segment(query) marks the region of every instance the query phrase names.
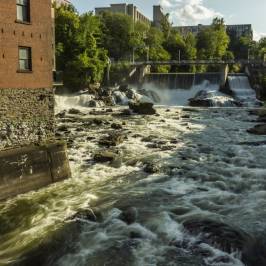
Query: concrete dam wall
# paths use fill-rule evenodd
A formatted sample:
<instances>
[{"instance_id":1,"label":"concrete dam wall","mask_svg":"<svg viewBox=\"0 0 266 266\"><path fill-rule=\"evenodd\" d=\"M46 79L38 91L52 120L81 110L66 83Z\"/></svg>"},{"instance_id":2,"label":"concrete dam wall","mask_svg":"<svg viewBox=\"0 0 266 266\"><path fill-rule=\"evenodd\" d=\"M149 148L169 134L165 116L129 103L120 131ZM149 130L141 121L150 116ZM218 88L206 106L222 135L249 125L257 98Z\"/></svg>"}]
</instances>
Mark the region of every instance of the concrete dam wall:
<instances>
[{"instance_id":1,"label":"concrete dam wall","mask_svg":"<svg viewBox=\"0 0 266 266\"><path fill-rule=\"evenodd\" d=\"M41 188L48 185L62 180L71 177L71 173L67 156L65 144L61 143L54 143L44 146L31 146L8 150L0 151L0 200L2 200L24 193Z\"/></svg>"}]
</instances>

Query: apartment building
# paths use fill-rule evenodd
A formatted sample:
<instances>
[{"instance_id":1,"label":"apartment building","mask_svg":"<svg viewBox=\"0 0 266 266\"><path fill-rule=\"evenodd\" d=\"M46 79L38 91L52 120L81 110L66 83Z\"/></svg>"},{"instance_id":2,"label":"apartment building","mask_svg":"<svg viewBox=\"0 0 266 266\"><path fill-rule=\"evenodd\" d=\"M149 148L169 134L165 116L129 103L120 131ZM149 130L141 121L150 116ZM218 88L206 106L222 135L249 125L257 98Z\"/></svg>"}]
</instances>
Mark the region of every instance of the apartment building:
<instances>
[{"instance_id":1,"label":"apartment building","mask_svg":"<svg viewBox=\"0 0 266 266\"><path fill-rule=\"evenodd\" d=\"M247 36L251 38L253 38L253 32L252 25L250 24L240 24L238 25L226 25L226 30L228 35L231 37L239 38L243 36ZM182 26L174 27L180 34L184 36L188 34L189 33L196 35L203 29L210 27L210 25L206 25L198 24L200 25L192 26Z\"/></svg>"}]
</instances>

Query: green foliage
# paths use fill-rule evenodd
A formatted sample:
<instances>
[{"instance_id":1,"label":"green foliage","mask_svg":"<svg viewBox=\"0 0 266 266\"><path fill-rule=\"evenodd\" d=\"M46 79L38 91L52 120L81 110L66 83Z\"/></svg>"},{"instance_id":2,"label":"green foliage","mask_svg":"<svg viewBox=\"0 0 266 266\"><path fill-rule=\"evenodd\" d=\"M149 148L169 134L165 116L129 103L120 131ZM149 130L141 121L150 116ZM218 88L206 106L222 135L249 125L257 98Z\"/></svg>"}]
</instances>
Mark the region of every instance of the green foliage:
<instances>
[{"instance_id":1,"label":"green foliage","mask_svg":"<svg viewBox=\"0 0 266 266\"><path fill-rule=\"evenodd\" d=\"M198 58L203 59L222 59L225 54L226 54L229 43L229 37L226 32L226 30L223 19L215 18L213 21L212 26L201 30L198 35L197 50L198 48Z\"/></svg>"},{"instance_id":2,"label":"green foliage","mask_svg":"<svg viewBox=\"0 0 266 266\"><path fill-rule=\"evenodd\" d=\"M103 41L102 45L109 53L109 57L115 60L128 60L130 56L132 49L132 43L131 38L133 30L133 23L131 17L126 15L117 13L117 14L106 12L100 16L100 18L102 25Z\"/></svg>"},{"instance_id":3,"label":"green foliage","mask_svg":"<svg viewBox=\"0 0 266 266\"><path fill-rule=\"evenodd\" d=\"M111 67L110 72L110 81L112 85L124 83L126 80L126 78L129 74L132 69L132 68L129 63L123 62L116 64Z\"/></svg>"},{"instance_id":4,"label":"green foliage","mask_svg":"<svg viewBox=\"0 0 266 266\"><path fill-rule=\"evenodd\" d=\"M71 90L78 90L89 86L90 83L100 82L103 78L104 70L107 64L108 57L106 51L98 46L101 41L100 37L101 35L100 22L97 17L93 16L92 13L86 13L80 17L79 15L72 6L63 5L56 9L55 23L56 27L56 55L57 69L64 71L64 85Z\"/></svg>"}]
</instances>

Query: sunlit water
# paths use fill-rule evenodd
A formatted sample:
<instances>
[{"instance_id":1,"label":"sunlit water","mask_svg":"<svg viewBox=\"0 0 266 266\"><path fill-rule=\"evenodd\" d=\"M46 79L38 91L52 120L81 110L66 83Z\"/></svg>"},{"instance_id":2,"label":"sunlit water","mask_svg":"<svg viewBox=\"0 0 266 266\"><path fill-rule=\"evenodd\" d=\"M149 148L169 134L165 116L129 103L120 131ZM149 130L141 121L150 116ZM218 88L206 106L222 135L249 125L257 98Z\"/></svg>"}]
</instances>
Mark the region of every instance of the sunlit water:
<instances>
[{"instance_id":1,"label":"sunlit water","mask_svg":"<svg viewBox=\"0 0 266 266\"><path fill-rule=\"evenodd\" d=\"M265 137L250 135L245 131L254 125L255 116L251 116L247 109L214 109L182 109L175 107L158 107L157 111L161 116L119 116L122 107L113 108L113 112L98 114L90 114L92 109L81 107L82 115L68 115L64 118L58 119L58 127L67 126L68 132L61 132L61 136L68 142L68 149L73 178L38 191L19 196L0 205L0 264L10 264L37 246L69 223L68 217L73 216L78 210L97 207L103 216L102 222L80 221L80 226L73 242L67 244L74 248L66 249L62 254L52 249L44 257L52 260L44 260L38 265L134 265L138 266L155 265L176 265L189 266L206 265L241 266L241 252L237 250L226 252L214 244L200 242L200 235L190 233L183 227L183 222L196 218L206 218L224 222L235 228L240 229L255 238L265 235L266 225L266 145L253 145L265 141ZM110 124L125 122L121 131L128 137L123 143L113 148L119 155L120 161L113 164L97 164L92 159L95 152L104 148L98 145L99 139L112 130ZM132 224L128 225L119 218L120 213L127 207L135 207L138 211L138 219ZM73 107L74 102L62 97L56 99L60 103L58 110ZM151 163L159 167L159 171L153 174L144 173L146 163ZM93 122L94 117L104 122L100 126ZM132 232L139 237L132 237ZM68 245L62 242L62 246Z\"/></svg>"}]
</instances>

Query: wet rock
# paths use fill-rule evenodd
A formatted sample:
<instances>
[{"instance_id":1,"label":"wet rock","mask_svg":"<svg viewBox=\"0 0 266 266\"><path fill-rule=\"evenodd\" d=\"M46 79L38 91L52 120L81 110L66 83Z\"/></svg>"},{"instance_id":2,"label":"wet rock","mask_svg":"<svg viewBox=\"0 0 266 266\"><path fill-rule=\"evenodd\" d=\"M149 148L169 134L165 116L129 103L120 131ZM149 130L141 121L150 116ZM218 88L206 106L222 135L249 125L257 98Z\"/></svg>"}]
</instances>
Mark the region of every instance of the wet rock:
<instances>
[{"instance_id":1,"label":"wet rock","mask_svg":"<svg viewBox=\"0 0 266 266\"><path fill-rule=\"evenodd\" d=\"M109 146L107 147L112 146L116 146L122 143L126 139L125 135L119 132L112 132L107 135L109 136L104 137L98 141L100 145Z\"/></svg>"},{"instance_id":2,"label":"wet rock","mask_svg":"<svg viewBox=\"0 0 266 266\"><path fill-rule=\"evenodd\" d=\"M140 232L136 231L132 231L129 233L129 237L133 239L136 238L142 238L142 236Z\"/></svg>"},{"instance_id":3,"label":"wet rock","mask_svg":"<svg viewBox=\"0 0 266 266\"><path fill-rule=\"evenodd\" d=\"M66 114L66 111L61 111L61 112L55 115L55 117L60 118L64 118Z\"/></svg>"},{"instance_id":4,"label":"wet rock","mask_svg":"<svg viewBox=\"0 0 266 266\"><path fill-rule=\"evenodd\" d=\"M91 121L96 125L100 125L104 123L103 122L101 119L95 118Z\"/></svg>"},{"instance_id":5,"label":"wet rock","mask_svg":"<svg viewBox=\"0 0 266 266\"><path fill-rule=\"evenodd\" d=\"M138 216L138 212L136 208L134 207L130 207L128 208L121 213L119 217L120 219L128 224L131 224L136 222Z\"/></svg>"},{"instance_id":6,"label":"wet rock","mask_svg":"<svg viewBox=\"0 0 266 266\"><path fill-rule=\"evenodd\" d=\"M146 142L151 142L156 138L158 137L154 135L150 135L146 137L143 137L141 140L141 141Z\"/></svg>"},{"instance_id":7,"label":"wet rock","mask_svg":"<svg viewBox=\"0 0 266 266\"><path fill-rule=\"evenodd\" d=\"M58 127L57 130L60 131L65 132L69 131L68 127L66 125L62 125Z\"/></svg>"},{"instance_id":8,"label":"wet rock","mask_svg":"<svg viewBox=\"0 0 266 266\"><path fill-rule=\"evenodd\" d=\"M164 145L160 147L162 151L165 151L172 150L177 147L174 146L172 145Z\"/></svg>"},{"instance_id":9,"label":"wet rock","mask_svg":"<svg viewBox=\"0 0 266 266\"><path fill-rule=\"evenodd\" d=\"M153 115L157 112L156 111L153 107L153 103L149 102L134 102L130 101L129 104L129 108L134 112L138 114L149 115Z\"/></svg>"},{"instance_id":10,"label":"wet rock","mask_svg":"<svg viewBox=\"0 0 266 266\"><path fill-rule=\"evenodd\" d=\"M103 218L102 213L97 209L86 209L79 211L75 214L72 216L71 216L70 220L73 220L78 219L90 221L95 222L102 222Z\"/></svg>"},{"instance_id":11,"label":"wet rock","mask_svg":"<svg viewBox=\"0 0 266 266\"><path fill-rule=\"evenodd\" d=\"M246 244L243 251L242 252L242 260L245 265L250 266L262 266L266 265L266 243L265 238L260 238L262 239L257 239L246 243Z\"/></svg>"},{"instance_id":12,"label":"wet rock","mask_svg":"<svg viewBox=\"0 0 266 266\"><path fill-rule=\"evenodd\" d=\"M71 114L82 114L80 110L74 108L70 108L72 109L69 109L68 113Z\"/></svg>"},{"instance_id":13,"label":"wet rock","mask_svg":"<svg viewBox=\"0 0 266 266\"><path fill-rule=\"evenodd\" d=\"M94 160L95 161L99 163L103 163L110 162L114 161L117 157L117 154L114 153L110 151L101 151L97 153L96 153L93 158Z\"/></svg>"},{"instance_id":14,"label":"wet rock","mask_svg":"<svg viewBox=\"0 0 266 266\"><path fill-rule=\"evenodd\" d=\"M205 218L199 218L188 220L183 223L183 225L190 233L200 235L202 241L214 246L219 249L221 249L226 252L230 253L234 250L242 251L247 242L251 241L251 236L250 236L239 228L236 228L222 222L209 219Z\"/></svg>"},{"instance_id":15,"label":"wet rock","mask_svg":"<svg viewBox=\"0 0 266 266\"><path fill-rule=\"evenodd\" d=\"M113 109L109 108L107 108L106 111L108 113L113 112Z\"/></svg>"},{"instance_id":16,"label":"wet rock","mask_svg":"<svg viewBox=\"0 0 266 266\"><path fill-rule=\"evenodd\" d=\"M190 115L182 115L181 118L184 119L190 119Z\"/></svg>"},{"instance_id":17,"label":"wet rock","mask_svg":"<svg viewBox=\"0 0 266 266\"><path fill-rule=\"evenodd\" d=\"M122 109L121 115L129 116L132 115L132 111L129 109L124 109L123 111Z\"/></svg>"},{"instance_id":18,"label":"wet rock","mask_svg":"<svg viewBox=\"0 0 266 266\"><path fill-rule=\"evenodd\" d=\"M85 139L88 141L95 140L95 137L91 136L89 136Z\"/></svg>"},{"instance_id":19,"label":"wet rock","mask_svg":"<svg viewBox=\"0 0 266 266\"><path fill-rule=\"evenodd\" d=\"M223 107L238 106L238 107L242 106L242 104L231 97L217 94L203 90L200 90L195 96L195 97L189 99L189 105L195 107L209 107L218 106L220 107L225 106Z\"/></svg>"},{"instance_id":20,"label":"wet rock","mask_svg":"<svg viewBox=\"0 0 266 266\"><path fill-rule=\"evenodd\" d=\"M160 172L160 166L158 164L154 163L147 163L144 168L144 170L143 168L144 172L151 174L157 173Z\"/></svg>"},{"instance_id":21,"label":"wet rock","mask_svg":"<svg viewBox=\"0 0 266 266\"><path fill-rule=\"evenodd\" d=\"M151 144L147 144L146 147L149 148L153 149L160 148L160 145L156 143L149 143Z\"/></svg>"},{"instance_id":22,"label":"wet rock","mask_svg":"<svg viewBox=\"0 0 266 266\"><path fill-rule=\"evenodd\" d=\"M257 141L255 142L243 142L237 143L240 145L256 146L266 145L266 141Z\"/></svg>"},{"instance_id":23,"label":"wet rock","mask_svg":"<svg viewBox=\"0 0 266 266\"><path fill-rule=\"evenodd\" d=\"M129 89L129 85L127 84L123 84L119 86L119 91L123 92L127 92Z\"/></svg>"},{"instance_id":24,"label":"wet rock","mask_svg":"<svg viewBox=\"0 0 266 266\"><path fill-rule=\"evenodd\" d=\"M111 126L111 128L118 130L122 129L123 128L121 124L116 123L112 123Z\"/></svg>"},{"instance_id":25,"label":"wet rock","mask_svg":"<svg viewBox=\"0 0 266 266\"><path fill-rule=\"evenodd\" d=\"M90 107L97 107L97 103L96 100L90 100L89 102L88 100L87 106Z\"/></svg>"},{"instance_id":26,"label":"wet rock","mask_svg":"<svg viewBox=\"0 0 266 266\"><path fill-rule=\"evenodd\" d=\"M259 124L252 128L247 130L247 132L252 134L259 135L266 135L266 124Z\"/></svg>"}]
</instances>

